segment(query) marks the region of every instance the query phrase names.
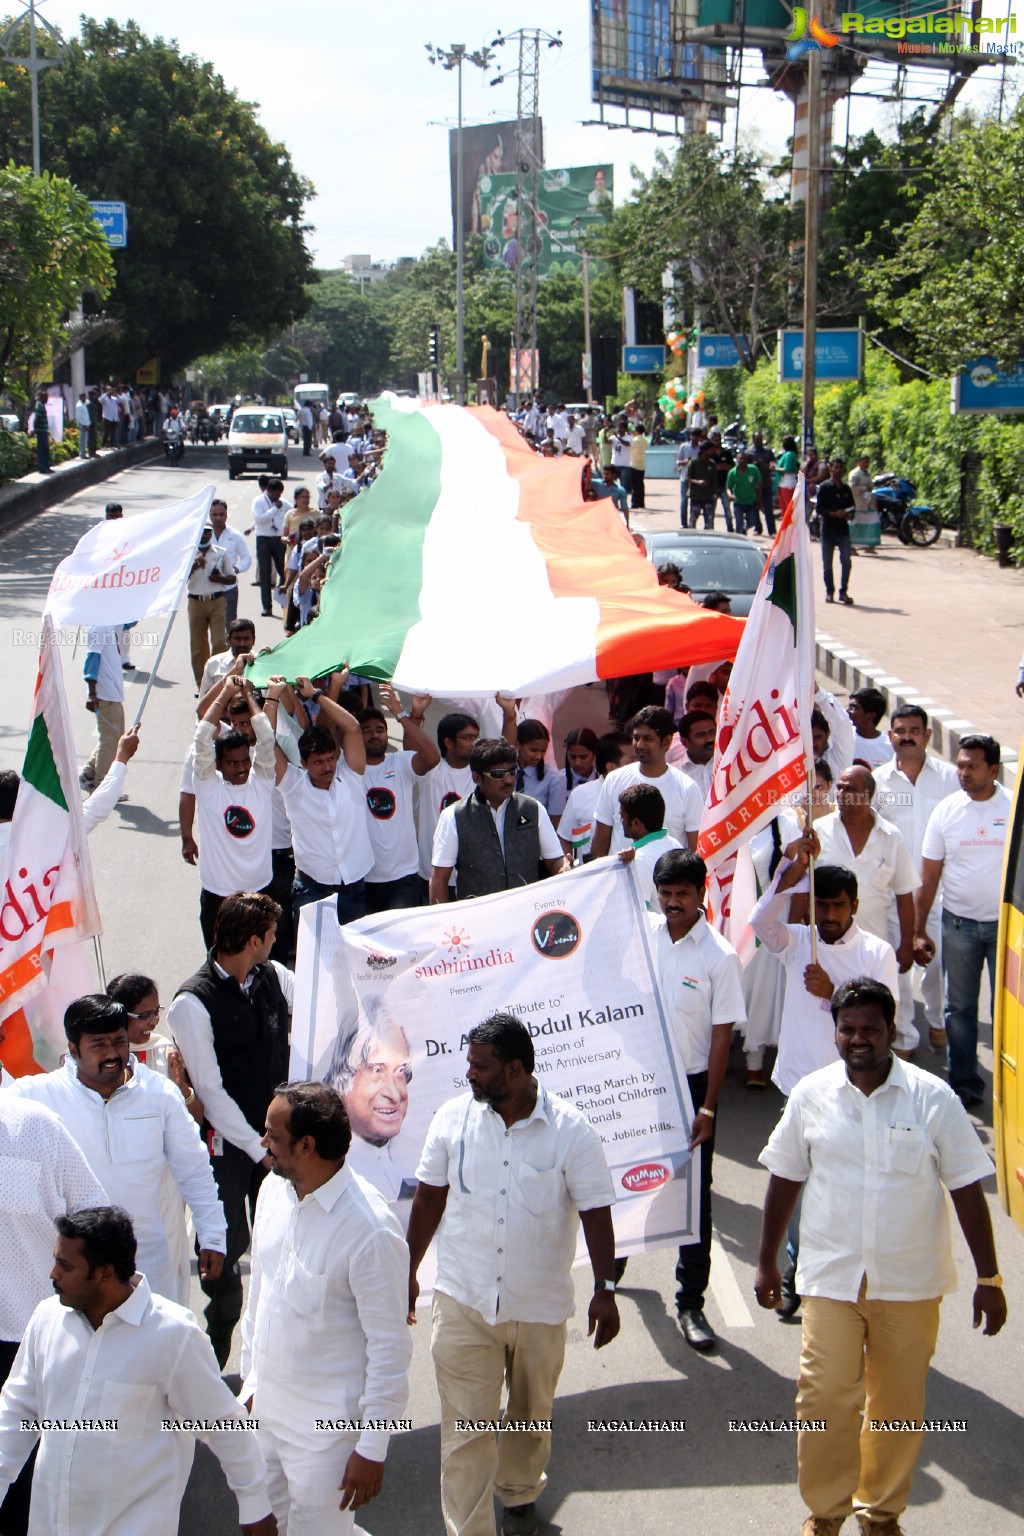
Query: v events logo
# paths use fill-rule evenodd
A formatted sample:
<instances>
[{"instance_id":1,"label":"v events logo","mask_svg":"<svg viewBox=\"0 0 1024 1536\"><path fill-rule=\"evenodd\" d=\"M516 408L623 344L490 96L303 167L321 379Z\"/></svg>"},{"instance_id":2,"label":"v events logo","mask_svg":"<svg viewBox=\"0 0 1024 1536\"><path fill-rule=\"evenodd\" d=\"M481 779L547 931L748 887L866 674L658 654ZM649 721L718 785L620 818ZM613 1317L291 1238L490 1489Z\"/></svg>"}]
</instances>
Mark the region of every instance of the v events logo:
<instances>
[{"instance_id":1,"label":"v events logo","mask_svg":"<svg viewBox=\"0 0 1024 1536\"><path fill-rule=\"evenodd\" d=\"M791 45L787 49L787 57L790 62L795 62L811 51L820 51L837 46L839 35L824 28L816 16L810 16L802 6L793 5L793 27L784 40Z\"/></svg>"}]
</instances>

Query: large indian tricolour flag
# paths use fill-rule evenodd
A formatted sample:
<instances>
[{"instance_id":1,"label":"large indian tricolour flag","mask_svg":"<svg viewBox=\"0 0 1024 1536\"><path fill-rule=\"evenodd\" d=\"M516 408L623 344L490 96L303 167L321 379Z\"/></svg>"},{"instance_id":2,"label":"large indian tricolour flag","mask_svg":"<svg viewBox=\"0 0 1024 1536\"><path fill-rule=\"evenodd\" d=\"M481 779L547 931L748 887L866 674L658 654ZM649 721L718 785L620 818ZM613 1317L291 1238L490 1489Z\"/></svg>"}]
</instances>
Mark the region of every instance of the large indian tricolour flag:
<instances>
[{"instance_id":1,"label":"large indian tricolour flag","mask_svg":"<svg viewBox=\"0 0 1024 1536\"><path fill-rule=\"evenodd\" d=\"M0 910L0 1019L7 1037L0 1055L13 1075L53 1068L65 1044L60 1022L66 998L94 988L88 968L79 962L86 941L101 931L86 838L70 720L53 623L47 615L43 624L32 720L9 840ZM45 992L59 977L62 1004L51 1013L41 1006Z\"/></svg>"},{"instance_id":2,"label":"large indian tricolour flag","mask_svg":"<svg viewBox=\"0 0 1024 1536\"><path fill-rule=\"evenodd\" d=\"M636 546L610 499L583 501L580 458L547 459L537 455L506 416L488 407L423 406L387 396L373 403L374 420L389 433L383 469L373 486L350 502L345 515L342 546L325 583L319 619L257 661L248 676L261 685L273 674L316 677L346 661L354 673L450 697L506 690L533 694L609 678L721 659L735 654L744 623L706 610L658 582L655 568Z\"/></svg>"},{"instance_id":3,"label":"large indian tricolour flag","mask_svg":"<svg viewBox=\"0 0 1024 1536\"><path fill-rule=\"evenodd\" d=\"M757 896L747 844L756 833L769 824L784 803L792 804L806 787L812 751L811 716L815 686L813 579L810 540L804 509L804 487L802 476L781 521L749 614L719 716L712 784L702 818L698 848L709 869L709 902L716 925L729 937L745 962L754 952L754 938L746 920Z\"/></svg>"}]
</instances>

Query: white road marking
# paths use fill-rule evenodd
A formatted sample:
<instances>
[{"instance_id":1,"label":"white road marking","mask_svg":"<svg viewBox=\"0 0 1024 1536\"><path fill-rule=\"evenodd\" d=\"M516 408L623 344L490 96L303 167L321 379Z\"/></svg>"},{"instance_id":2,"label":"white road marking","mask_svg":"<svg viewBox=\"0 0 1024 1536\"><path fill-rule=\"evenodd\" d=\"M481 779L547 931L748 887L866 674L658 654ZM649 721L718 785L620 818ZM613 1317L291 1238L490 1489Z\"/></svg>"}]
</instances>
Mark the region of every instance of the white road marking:
<instances>
[{"instance_id":1,"label":"white road marking","mask_svg":"<svg viewBox=\"0 0 1024 1536\"><path fill-rule=\"evenodd\" d=\"M754 1320L743 1296L730 1261L717 1236L713 1235L711 1245L711 1289L725 1324L730 1328L754 1328Z\"/></svg>"}]
</instances>

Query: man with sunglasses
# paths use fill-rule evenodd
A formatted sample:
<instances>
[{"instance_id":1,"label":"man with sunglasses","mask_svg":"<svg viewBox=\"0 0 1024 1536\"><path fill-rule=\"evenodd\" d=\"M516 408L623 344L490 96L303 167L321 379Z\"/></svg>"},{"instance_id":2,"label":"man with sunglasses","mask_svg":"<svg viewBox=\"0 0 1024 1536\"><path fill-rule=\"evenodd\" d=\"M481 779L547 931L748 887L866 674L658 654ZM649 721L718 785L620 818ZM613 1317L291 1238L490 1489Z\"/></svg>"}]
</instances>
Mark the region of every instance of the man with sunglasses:
<instances>
[{"instance_id":1,"label":"man with sunglasses","mask_svg":"<svg viewBox=\"0 0 1024 1536\"><path fill-rule=\"evenodd\" d=\"M430 885L430 904L444 903L450 899L449 883L454 870L456 881L456 899L466 899L532 883L542 878L542 868L549 876L561 873L566 864L558 836L544 808L533 798L514 791L518 761L516 748L502 738L481 738L473 745L468 759L475 789L440 815L434 836Z\"/></svg>"}]
</instances>

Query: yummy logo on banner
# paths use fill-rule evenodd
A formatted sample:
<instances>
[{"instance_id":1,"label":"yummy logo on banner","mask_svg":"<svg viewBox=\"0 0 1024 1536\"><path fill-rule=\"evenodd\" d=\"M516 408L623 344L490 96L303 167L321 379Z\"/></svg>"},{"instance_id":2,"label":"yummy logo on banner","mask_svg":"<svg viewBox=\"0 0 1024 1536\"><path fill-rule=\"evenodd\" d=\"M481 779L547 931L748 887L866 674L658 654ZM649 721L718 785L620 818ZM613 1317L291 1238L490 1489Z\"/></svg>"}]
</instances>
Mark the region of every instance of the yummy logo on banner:
<instances>
[{"instance_id":1,"label":"yummy logo on banner","mask_svg":"<svg viewBox=\"0 0 1024 1536\"><path fill-rule=\"evenodd\" d=\"M656 982L646 914L632 867L609 859L527 887L469 901L381 914L339 927L333 899L301 909L290 1076L325 1080L343 1095L354 1134L348 1164L382 1190L406 1224L420 1153L433 1112L445 1101L466 1091L466 1036L474 1026L499 1009L519 1016L535 1038L537 1080L548 1090L574 1102L600 1132L616 1189L616 1252L696 1241L699 1179L688 1150L692 1106Z\"/></svg>"},{"instance_id":2,"label":"yummy logo on banner","mask_svg":"<svg viewBox=\"0 0 1024 1536\"><path fill-rule=\"evenodd\" d=\"M131 623L176 610L190 572L196 546L207 519L215 488L211 484L192 497L125 519L104 521L91 528L78 542L73 552L55 568L44 610L58 624L93 626Z\"/></svg>"},{"instance_id":3,"label":"yummy logo on banner","mask_svg":"<svg viewBox=\"0 0 1024 1536\"><path fill-rule=\"evenodd\" d=\"M52 621L46 616L43 623L33 716L9 840L0 913L0 1015L6 1040L0 1052L5 1066L15 1075L52 1068L65 1046L63 1031L55 1027L34 1034L25 1011L48 986L53 968L68 970L55 955L101 932L82 812L71 726Z\"/></svg>"},{"instance_id":4,"label":"yummy logo on banner","mask_svg":"<svg viewBox=\"0 0 1024 1536\"><path fill-rule=\"evenodd\" d=\"M745 964L753 956L755 942L747 920L757 896L748 843L806 783L812 745L810 721L814 691L814 606L810 540L804 510L803 476L786 508L750 610L720 712L712 783L701 822L698 849L709 869L709 902L716 926L730 939Z\"/></svg>"}]
</instances>

